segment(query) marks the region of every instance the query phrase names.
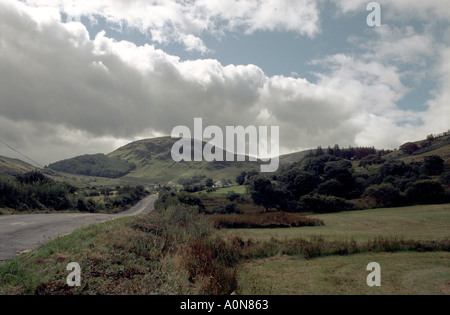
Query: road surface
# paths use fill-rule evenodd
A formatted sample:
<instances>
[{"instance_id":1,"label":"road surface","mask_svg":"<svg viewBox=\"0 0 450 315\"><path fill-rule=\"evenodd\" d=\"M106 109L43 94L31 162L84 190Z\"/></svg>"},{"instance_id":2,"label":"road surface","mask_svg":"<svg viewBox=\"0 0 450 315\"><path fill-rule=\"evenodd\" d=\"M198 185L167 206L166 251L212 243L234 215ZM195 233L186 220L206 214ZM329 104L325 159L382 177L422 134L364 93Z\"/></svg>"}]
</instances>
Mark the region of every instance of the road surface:
<instances>
[{"instance_id":1,"label":"road surface","mask_svg":"<svg viewBox=\"0 0 450 315\"><path fill-rule=\"evenodd\" d=\"M154 203L157 199L157 195L150 195L128 210L117 214L89 214L79 213L45 214L15 215L0 215L0 262L15 257L20 254L35 248L56 237L73 232L77 228L95 223L99 223L120 218L142 214L149 213L154 210Z\"/></svg>"}]
</instances>

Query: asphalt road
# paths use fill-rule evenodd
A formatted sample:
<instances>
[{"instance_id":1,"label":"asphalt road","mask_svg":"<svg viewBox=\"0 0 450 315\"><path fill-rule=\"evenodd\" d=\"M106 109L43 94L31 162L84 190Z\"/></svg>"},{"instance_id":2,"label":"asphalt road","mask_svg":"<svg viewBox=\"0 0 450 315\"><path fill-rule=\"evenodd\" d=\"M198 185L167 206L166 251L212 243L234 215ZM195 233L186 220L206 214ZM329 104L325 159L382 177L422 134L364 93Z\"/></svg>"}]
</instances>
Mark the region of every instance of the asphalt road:
<instances>
[{"instance_id":1,"label":"asphalt road","mask_svg":"<svg viewBox=\"0 0 450 315\"><path fill-rule=\"evenodd\" d=\"M80 213L46 214L12 215L0 216L0 262L12 258L22 253L29 251L58 236L64 235L72 232L76 229L90 224L99 223L129 216L148 213L154 210L154 203L157 199L157 195L150 195L128 210L120 213L111 215L105 214L86 214Z\"/></svg>"}]
</instances>

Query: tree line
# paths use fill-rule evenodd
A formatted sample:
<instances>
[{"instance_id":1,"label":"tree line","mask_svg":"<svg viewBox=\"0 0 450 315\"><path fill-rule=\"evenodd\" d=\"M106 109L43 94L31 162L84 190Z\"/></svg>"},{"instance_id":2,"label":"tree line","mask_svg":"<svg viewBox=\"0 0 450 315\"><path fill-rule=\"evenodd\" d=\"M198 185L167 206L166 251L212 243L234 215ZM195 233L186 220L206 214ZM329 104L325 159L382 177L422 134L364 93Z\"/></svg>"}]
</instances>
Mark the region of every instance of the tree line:
<instances>
[{"instance_id":1,"label":"tree line","mask_svg":"<svg viewBox=\"0 0 450 315\"><path fill-rule=\"evenodd\" d=\"M254 203L262 206L267 210L274 209L291 212L328 212L348 210L356 208L401 206L403 205L441 203L450 202L450 198L443 185L449 185L449 172L444 172L444 162L442 158L434 155L425 157L422 162L416 162L408 164L400 160L387 160L383 158L383 152L373 152L369 150L357 150L349 154L327 154L331 152L318 151L306 157L301 161L290 165L269 176L252 173L248 174L243 171L236 179L236 183L248 185L247 189ZM355 155L356 151L364 154ZM375 166L367 168L368 164ZM359 167L358 171L354 167Z\"/></svg>"}]
</instances>

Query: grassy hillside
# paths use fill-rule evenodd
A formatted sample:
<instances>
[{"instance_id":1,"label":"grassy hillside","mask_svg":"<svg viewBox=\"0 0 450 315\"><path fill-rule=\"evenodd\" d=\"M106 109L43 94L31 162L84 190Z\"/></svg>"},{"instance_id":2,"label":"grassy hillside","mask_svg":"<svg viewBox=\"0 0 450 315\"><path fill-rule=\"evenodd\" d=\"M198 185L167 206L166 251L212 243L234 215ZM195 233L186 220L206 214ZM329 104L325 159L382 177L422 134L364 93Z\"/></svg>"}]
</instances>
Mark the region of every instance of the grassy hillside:
<instances>
[{"instance_id":1,"label":"grassy hillside","mask_svg":"<svg viewBox=\"0 0 450 315\"><path fill-rule=\"evenodd\" d=\"M130 171L135 168L135 164L117 158L105 156L104 154L96 154L92 155L83 155L51 164L47 167L55 171L59 171L68 173L102 177L111 178L115 178L122 177Z\"/></svg>"},{"instance_id":2,"label":"grassy hillside","mask_svg":"<svg viewBox=\"0 0 450 315\"><path fill-rule=\"evenodd\" d=\"M162 138L148 139L130 143L107 155L110 157L115 157L135 164L137 168L121 178L144 183L159 183L164 184L170 181L176 182L180 178L185 178L204 175L212 178L216 181L223 179L234 180L237 175L243 171L249 171L254 170L259 171L260 167L259 163L255 162L208 162L204 161L200 162L174 162L171 156L171 151L173 144L178 140L167 137Z\"/></svg>"},{"instance_id":3,"label":"grassy hillside","mask_svg":"<svg viewBox=\"0 0 450 315\"><path fill-rule=\"evenodd\" d=\"M314 155L315 151L316 150L303 150L305 151L296 152L280 156L280 165L288 165L297 162L301 161L303 158L311 154L312 152Z\"/></svg>"},{"instance_id":4,"label":"grassy hillside","mask_svg":"<svg viewBox=\"0 0 450 315\"><path fill-rule=\"evenodd\" d=\"M417 150L409 154L405 154L402 150L397 150L385 156L385 158L398 159L402 160L407 163L422 161L425 156L436 155L440 156L444 160L446 167L450 168L450 135L442 135L437 137L429 137L418 141L410 142L417 146Z\"/></svg>"},{"instance_id":5,"label":"grassy hillside","mask_svg":"<svg viewBox=\"0 0 450 315\"><path fill-rule=\"evenodd\" d=\"M31 165L18 159L9 158L9 157L0 156L0 173L10 173L8 174L16 173L20 173L32 171L36 169L37 168Z\"/></svg>"}]
</instances>

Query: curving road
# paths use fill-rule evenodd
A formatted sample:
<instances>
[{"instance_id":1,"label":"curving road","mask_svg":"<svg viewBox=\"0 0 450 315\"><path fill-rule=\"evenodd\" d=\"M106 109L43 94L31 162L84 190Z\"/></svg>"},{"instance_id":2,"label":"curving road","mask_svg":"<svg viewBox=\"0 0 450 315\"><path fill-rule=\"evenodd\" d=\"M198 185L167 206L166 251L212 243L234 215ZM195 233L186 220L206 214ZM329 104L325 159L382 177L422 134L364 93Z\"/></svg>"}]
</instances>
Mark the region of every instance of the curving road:
<instances>
[{"instance_id":1,"label":"curving road","mask_svg":"<svg viewBox=\"0 0 450 315\"><path fill-rule=\"evenodd\" d=\"M95 223L99 223L120 218L142 214L149 213L154 210L154 203L157 199L157 195L150 195L128 210L120 213L111 215L105 214L64 213L62 214L44 214L14 215L0 216L0 262L15 257L20 254L35 248L52 239L58 236L73 232L77 228Z\"/></svg>"}]
</instances>

